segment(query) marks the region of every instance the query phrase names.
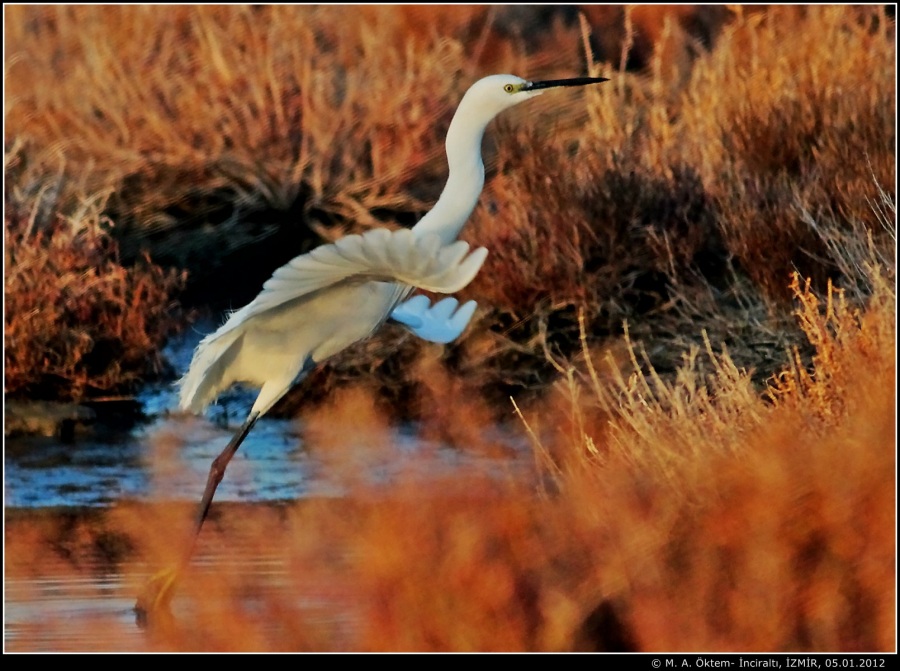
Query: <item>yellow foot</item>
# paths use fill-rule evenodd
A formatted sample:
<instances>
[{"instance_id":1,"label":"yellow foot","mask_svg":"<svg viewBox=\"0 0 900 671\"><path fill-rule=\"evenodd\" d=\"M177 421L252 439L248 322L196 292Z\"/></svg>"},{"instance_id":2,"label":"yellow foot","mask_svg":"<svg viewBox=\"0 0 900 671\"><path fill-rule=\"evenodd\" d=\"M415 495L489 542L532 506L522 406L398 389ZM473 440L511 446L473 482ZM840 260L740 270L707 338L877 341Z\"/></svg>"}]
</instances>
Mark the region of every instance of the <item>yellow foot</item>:
<instances>
[{"instance_id":1,"label":"yellow foot","mask_svg":"<svg viewBox=\"0 0 900 671\"><path fill-rule=\"evenodd\" d=\"M138 597L135 606L136 619L139 626L144 627L158 620L163 620L167 621L171 619L169 604L174 593L174 589L180 577L180 570L171 567L162 570L155 574L145 585Z\"/></svg>"}]
</instances>

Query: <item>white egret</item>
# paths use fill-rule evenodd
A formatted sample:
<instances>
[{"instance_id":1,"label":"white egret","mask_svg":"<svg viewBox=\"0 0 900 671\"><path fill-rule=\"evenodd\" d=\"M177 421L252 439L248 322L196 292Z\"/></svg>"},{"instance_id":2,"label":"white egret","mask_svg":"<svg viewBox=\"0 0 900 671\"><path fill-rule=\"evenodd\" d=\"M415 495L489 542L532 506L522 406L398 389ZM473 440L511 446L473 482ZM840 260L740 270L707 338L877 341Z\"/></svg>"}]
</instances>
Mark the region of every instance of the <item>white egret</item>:
<instances>
[{"instance_id":1,"label":"white egret","mask_svg":"<svg viewBox=\"0 0 900 671\"><path fill-rule=\"evenodd\" d=\"M571 87L603 82L605 78L587 77L533 82L511 75L498 74L479 79L466 91L449 126L445 144L450 176L436 204L411 230L372 229L360 235L350 235L301 255L275 271L254 301L231 314L225 324L202 340L181 383L180 405L183 410L199 413L223 391L238 381L261 389L242 427L212 464L197 516L191 544L179 569L157 575L137 603L139 618L168 600L177 572L186 566L218 485L229 462L257 420L316 365L375 332L389 318L401 324L425 340L446 344L461 335L477 307L473 300L460 307L451 296L432 305L425 295L408 296L416 289L448 294L462 289L476 276L488 252L483 247L469 253L469 244L456 238L476 205L485 181L480 145L487 125L500 112L555 87Z\"/></svg>"}]
</instances>

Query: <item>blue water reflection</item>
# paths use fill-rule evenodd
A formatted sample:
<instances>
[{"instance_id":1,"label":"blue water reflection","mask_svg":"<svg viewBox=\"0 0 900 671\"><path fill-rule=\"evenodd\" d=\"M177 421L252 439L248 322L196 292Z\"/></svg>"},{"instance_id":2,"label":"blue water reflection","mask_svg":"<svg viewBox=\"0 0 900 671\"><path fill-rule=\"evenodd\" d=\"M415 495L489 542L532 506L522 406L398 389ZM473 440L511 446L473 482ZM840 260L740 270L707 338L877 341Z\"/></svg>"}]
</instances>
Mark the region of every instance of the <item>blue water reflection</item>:
<instances>
[{"instance_id":1,"label":"blue water reflection","mask_svg":"<svg viewBox=\"0 0 900 671\"><path fill-rule=\"evenodd\" d=\"M176 388L169 383L147 387L138 398L147 421L131 430L110 436L96 434L67 445L54 438L26 437L7 439L5 453L4 501L7 507L38 507L105 506L121 500L199 500L211 461L224 447L251 406L255 394L238 390L228 393L203 418L169 414L177 405ZM343 496L352 483L327 450L310 449L303 443L302 428L296 421L262 418L232 461L216 495L216 501L266 502L316 496ZM503 457L488 457L420 438L416 426L403 424L380 436L377 450L360 442L368 439L364 436L348 437L341 449L342 459L349 456L358 472L353 483L388 484L399 475L426 479L472 468L505 476L530 468L531 458L522 436L497 430L490 442L504 446ZM204 330L198 328L170 345L165 354L178 370L186 369L194 346Z\"/></svg>"}]
</instances>

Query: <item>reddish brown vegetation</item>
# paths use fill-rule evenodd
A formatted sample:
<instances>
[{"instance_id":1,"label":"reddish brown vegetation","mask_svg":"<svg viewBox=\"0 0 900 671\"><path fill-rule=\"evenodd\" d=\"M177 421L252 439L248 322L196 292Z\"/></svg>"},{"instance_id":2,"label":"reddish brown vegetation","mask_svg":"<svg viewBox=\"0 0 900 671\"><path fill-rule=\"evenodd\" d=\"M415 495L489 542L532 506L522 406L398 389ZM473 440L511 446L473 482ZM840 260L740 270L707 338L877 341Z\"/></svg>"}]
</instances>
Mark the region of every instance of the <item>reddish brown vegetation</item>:
<instances>
[{"instance_id":1,"label":"reddish brown vegetation","mask_svg":"<svg viewBox=\"0 0 900 671\"><path fill-rule=\"evenodd\" d=\"M160 373L164 364L159 351L166 338L180 324L171 295L184 283L184 274L160 269L147 260L127 269L119 264L116 246L102 226L102 219L95 210L75 221L60 219L47 226L36 228L34 216L8 203L6 212L5 261L5 393L20 397L80 400L101 394L134 392L138 384Z\"/></svg>"},{"instance_id":2,"label":"reddish brown vegetation","mask_svg":"<svg viewBox=\"0 0 900 671\"><path fill-rule=\"evenodd\" d=\"M224 564L195 563L175 602L175 620L141 641L156 650L891 650L895 644L895 193L895 38L881 8L778 7L750 12L677 9L589 11L595 26L621 21L626 30L588 69L613 80L595 90L544 98L498 122L485 141L489 183L465 236L491 250L487 266L465 293L485 307L462 341L441 351L389 329L310 376L300 394L318 390L321 404L300 403L310 449L328 451L354 499L307 502L279 510L222 507L202 539L201 557L225 557ZM484 67L536 77L583 71L582 32L562 20L551 24L530 54L489 10L364 9L358 21L333 8L19 8L7 12L8 38L22 58L10 64L8 129L33 143L28 184L47 184L49 158L64 140L66 178L53 202L69 214L83 195L112 190L110 209L137 238L180 250L230 249L268 231L244 226L246 213L290 210L301 229L332 237L345 229L412 220L437 196L445 171L440 142L459 94ZM136 592L148 569L174 561L191 511L154 506L117 508L67 529L26 519L7 524L7 574L80 571L79 558L136 556L144 566L121 565ZM531 436L540 485L473 472L423 483L412 464L386 488L370 487L360 474L388 444L384 408L425 409L425 432L487 455L499 454L483 429L498 414L510 416L507 393L516 395L524 434ZM169 277L124 272L97 259L99 212L87 235L32 233L20 212L42 212L47 198L35 186L24 209L7 215L7 245L7 267L26 274L35 243L77 254L35 254L48 275L81 279L86 258L109 271L126 305L159 306ZM277 585L246 567L255 557L275 558L285 573ZM336 425L369 434L374 456L341 441ZM79 308L90 322L123 309L101 302ZM88 350L75 339L65 351L75 361Z\"/></svg>"}]
</instances>

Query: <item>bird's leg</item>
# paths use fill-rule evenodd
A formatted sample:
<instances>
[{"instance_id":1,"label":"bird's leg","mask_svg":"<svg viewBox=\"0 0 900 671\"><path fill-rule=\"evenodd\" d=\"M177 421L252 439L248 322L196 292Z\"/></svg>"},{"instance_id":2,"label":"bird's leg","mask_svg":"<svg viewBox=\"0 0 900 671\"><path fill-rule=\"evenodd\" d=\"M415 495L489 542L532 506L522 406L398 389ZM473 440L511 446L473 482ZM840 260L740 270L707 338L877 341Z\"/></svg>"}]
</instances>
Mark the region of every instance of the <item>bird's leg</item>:
<instances>
[{"instance_id":1,"label":"bird's leg","mask_svg":"<svg viewBox=\"0 0 900 671\"><path fill-rule=\"evenodd\" d=\"M161 571L153 576L139 595L135 607L138 623L142 626L148 623L151 613L164 611L171 599L176 584L181 574L189 565L203 524L207 516L216 490L223 477L228 464L259 417L259 412L251 414L225 448L212 462L204 492L198 509L194 530L186 550L179 564Z\"/></svg>"},{"instance_id":2,"label":"bird's leg","mask_svg":"<svg viewBox=\"0 0 900 671\"><path fill-rule=\"evenodd\" d=\"M205 490L198 511L193 538L183 566L189 562L191 556L202 526L208 514L214 494L223 477L228 464L249 432L255 424L259 416L258 412L250 415L226 447L212 462L209 473Z\"/></svg>"}]
</instances>

